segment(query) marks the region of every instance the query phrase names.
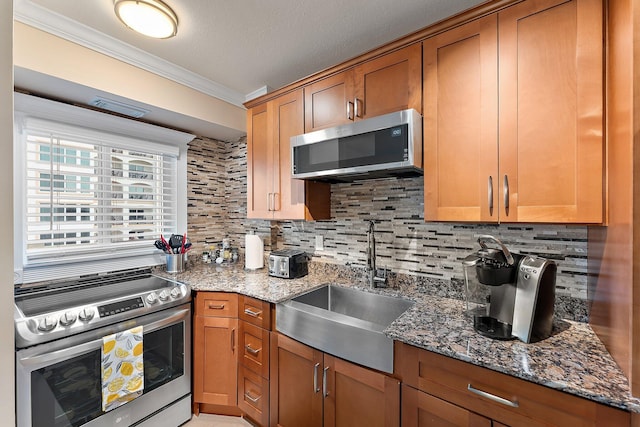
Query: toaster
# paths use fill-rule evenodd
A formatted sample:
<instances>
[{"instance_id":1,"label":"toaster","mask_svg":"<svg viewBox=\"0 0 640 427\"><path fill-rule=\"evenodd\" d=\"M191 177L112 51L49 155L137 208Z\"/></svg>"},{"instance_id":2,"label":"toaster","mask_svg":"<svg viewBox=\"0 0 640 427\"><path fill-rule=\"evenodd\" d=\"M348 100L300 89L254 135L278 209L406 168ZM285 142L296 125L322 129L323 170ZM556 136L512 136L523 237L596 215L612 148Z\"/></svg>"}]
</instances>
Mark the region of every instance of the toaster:
<instances>
[{"instance_id":1,"label":"toaster","mask_svg":"<svg viewBox=\"0 0 640 427\"><path fill-rule=\"evenodd\" d=\"M308 274L308 262L309 258L305 251L288 249L290 250L286 250L274 251L270 253L268 264L269 276L292 279L302 277Z\"/></svg>"}]
</instances>

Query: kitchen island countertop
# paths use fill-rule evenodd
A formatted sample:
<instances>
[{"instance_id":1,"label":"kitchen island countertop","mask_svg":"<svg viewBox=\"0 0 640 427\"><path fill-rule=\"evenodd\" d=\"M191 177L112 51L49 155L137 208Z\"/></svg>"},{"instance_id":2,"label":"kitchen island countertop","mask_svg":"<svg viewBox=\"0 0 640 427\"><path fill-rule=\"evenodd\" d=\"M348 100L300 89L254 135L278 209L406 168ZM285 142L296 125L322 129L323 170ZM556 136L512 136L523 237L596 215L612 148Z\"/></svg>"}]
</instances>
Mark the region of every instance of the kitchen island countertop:
<instances>
[{"instance_id":1,"label":"kitchen island countertop","mask_svg":"<svg viewBox=\"0 0 640 427\"><path fill-rule=\"evenodd\" d=\"M517 340L501 341L484 337L473 331L472 322L464 313L464 301L431 295L416 289L409 288L397 289L375 289L379 293L412 299L417 303L402 315L385 330L386 335L398 341L519 378L628 411L640 413L640 400L631 396L627 379L592 329L589 324L555 318L552 336L537 343L526 344ZM274 303L279 303L328 283L370 290L361 280L352 280L340 274L332 274L330 268L310 269L310 275L296 279L281 279L268 276L267 269L246 272L240 265L225 265L197 264L182 273L172 275L160 270L154 273L175 281L188 284L196 291L211 291L234 292Z\"/></svg>"}]
</instances>

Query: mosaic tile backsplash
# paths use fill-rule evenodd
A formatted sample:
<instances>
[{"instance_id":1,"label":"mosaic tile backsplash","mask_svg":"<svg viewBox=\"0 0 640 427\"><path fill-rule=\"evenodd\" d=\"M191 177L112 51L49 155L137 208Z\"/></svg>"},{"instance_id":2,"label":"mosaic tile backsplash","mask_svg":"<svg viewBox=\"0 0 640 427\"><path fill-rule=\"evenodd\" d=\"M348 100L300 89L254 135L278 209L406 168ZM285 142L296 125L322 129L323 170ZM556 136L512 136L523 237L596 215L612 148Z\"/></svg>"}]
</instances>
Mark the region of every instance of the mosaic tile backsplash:
<instances>
[{"instance_id":1,"label":"mosaic tile backsplash","mask_svg":"<svg viewBox=\"0 0 640 427\"><path fill-rule=\"evenodd\" d=\"M557 285L557 296L587 301L587 226L501 224L497 225L450 223L424 223L423 178L387 178L332 185L331 208L332 220L316 222L252 220L246 219L246 139L235 142L222 142L205 139L196 139L190 144L188 154L188 187L189 195L188 220L190 237L198 253L206 245L219 243L224 238L230 238L233 246L242 248L245 234L251 229L263 237L267 254L271 249L299 248L313 255L313 261L364 269L366 264L367 220L375 220L378 266L389 268L396 273L455 282L463 280L462 258L478 249L477 240L479 235L490 234L500 239L513 251L553 259L558 264ZM314 251L315 235L324 236L324 250Z\"/></svg>"}]
</instances>

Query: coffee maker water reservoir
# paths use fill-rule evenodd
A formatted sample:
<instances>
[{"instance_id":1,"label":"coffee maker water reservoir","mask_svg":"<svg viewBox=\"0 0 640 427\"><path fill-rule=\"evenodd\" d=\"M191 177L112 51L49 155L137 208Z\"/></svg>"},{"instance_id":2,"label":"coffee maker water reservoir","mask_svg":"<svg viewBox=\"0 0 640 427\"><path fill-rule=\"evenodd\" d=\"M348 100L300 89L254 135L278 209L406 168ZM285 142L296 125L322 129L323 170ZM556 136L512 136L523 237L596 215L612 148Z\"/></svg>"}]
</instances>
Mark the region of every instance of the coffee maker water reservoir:
<instances>
[{"instance_id":1,"label":"coffee maker water reservoir","mask_svg":"<svg viewBox=\"0 0 640 427\"><path fill-rule=\"evenodd\" d=\"M509 252L505 245L493 236L483 235L478 238L480 249L463 260L465 279L465 295L467 312L474 322L474 329L484 336L497 339L511 339L515 337L526 343L547 338L552 331L555 296L556 263L543 258Z\"/></svg>"}]
</instances>

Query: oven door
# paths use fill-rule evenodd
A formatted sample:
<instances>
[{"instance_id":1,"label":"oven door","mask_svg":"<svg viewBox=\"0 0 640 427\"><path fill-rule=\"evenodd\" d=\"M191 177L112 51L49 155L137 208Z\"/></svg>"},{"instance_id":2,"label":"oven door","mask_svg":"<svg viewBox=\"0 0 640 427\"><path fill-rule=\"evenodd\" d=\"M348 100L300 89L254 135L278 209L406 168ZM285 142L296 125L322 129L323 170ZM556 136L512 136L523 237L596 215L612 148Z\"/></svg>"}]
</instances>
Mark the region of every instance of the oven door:
<instances>
[{"instance_id":1,"label":"oven door","mask_svg":"<svg viewBox=\"0 0 640 427\"><path fill-rule=\"evenodd\" d=\"M188 420L191 415L190 404L191 352L191 313L190 303L63 339L20 350L16 354L16 383L17 427L103 426L128 426L153 419L155 425L176 426ZM102 337L135 327L143 325L144 394L128 403L106 413L101 410L101 355ZM162 416L152 416L164 408L167 413Z\"/></svg>"}]
</instances>

